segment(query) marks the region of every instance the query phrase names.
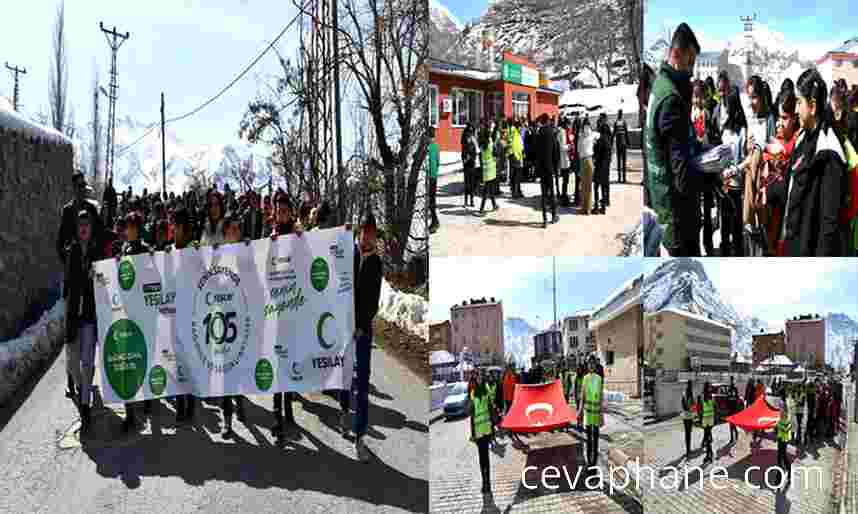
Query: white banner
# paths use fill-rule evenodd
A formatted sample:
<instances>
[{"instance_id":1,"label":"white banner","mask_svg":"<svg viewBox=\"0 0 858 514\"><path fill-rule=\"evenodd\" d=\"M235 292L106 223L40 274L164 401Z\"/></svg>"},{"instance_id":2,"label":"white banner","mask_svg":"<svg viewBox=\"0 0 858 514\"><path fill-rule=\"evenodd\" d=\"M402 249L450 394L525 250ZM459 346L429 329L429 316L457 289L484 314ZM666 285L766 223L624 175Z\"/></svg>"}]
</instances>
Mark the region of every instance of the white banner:
<instances>
[{"instance_id":1,"label":"white banner","mask_svg":"<svg viewBox=\"0 0 858 514\"><path fill-rule=\"evenodd\" d=\"M350 388L353 367L354 297L353 276L354 242L351 232L338 228L251 242L171 252L96 262L96 294L100 347L99 364L106 404L190 393L201 397Z\"/></svg>"}]
</instances>

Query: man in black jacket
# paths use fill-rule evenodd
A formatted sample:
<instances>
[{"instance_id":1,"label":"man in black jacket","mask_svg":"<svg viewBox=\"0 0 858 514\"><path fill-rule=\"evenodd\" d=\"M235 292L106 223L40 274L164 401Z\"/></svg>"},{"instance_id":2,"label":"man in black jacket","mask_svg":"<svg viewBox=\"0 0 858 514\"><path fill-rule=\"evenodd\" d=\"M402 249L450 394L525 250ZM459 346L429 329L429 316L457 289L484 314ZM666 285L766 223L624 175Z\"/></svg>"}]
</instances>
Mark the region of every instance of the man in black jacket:
<instances>
[{"instance_id":1,"label":"man in black jacket","mask_svg":"<svg viewBox=\"0 0 858 514\"><path fill-rule=\"evenodd\" d=\"M86 199L87 186L84 174L77 170L73 176L72 180L76 196L62 207L61 224L57 237L56 248L62 264L66 264L66 253L71 243L78 238L78 215L81 210L86 210L90 216L90 223L91 237L94 243L100 245L102 234L102 222L95 205ZM75 390L73 377L69 374L67 378L68 389L65 395L69 398L77 397L79 393ZM68 289L68 284L64 283L63 297L67 299Z\"/></svg>"},{"instance_id":2,"label":"man in black jacket","mask_svg":"<svg viewBox=\"0 0 858 514\"><path fill-rule=\"evenodd\" d=\"M647 148L652 154L648 159L651 202L659 216L659 223L667 225L668 250L672 256L700 256L700 199L702 171L694 166L691 151L691 120L690 113L692 92L691 79L696 58L701 48L688 24L682 23L675 31L672 39L668 62L662 64L653 87L654 112L648 114L647 137L652 138L652 148ZM656 186L659 191L651 191Z\"/></svg>"},{"instance_id":3,"label":"man in black jacket","mask_svg":"<svg viewBox=\"0 0 858 514\"><path fill-rule=\"evenodd\" d=\"M382 261L376 252L377 230L375 219L372 213L367 213L361 223L359 237L354 256L355 344L355 365L357 372L354 385L357 393L353 429L356 438L355 447L357 458L363 462L369 461L369 455L363 439L368 427L368 399L373 330L373 320L378 310L382 277ZM340 403L343 413L341 420L344 434L347 430L346 417L350 404L351 390L342 390L340 397Z\"/></svg>"},{"instance_id":4,"label":"man in black jacket","mask_svg":"<svg viewBox=\"0 0 858 514\"><path fill-rule=\"evenodd\" d=\"M96 336L96 308L93 281L93 263L103 258L103 249L92 237L92 216L89 210L83 208L77 215L78 239L73 240L66 249L66 285L67 289L66 308L66 344L67 370L77 388L78 402L81 418L81 434L88 433L90 425L91 386L94 374Z\"/></svg>"},{"instance_id":5,"label":"man in black jacket","mask_svg":"<svg viewBox=\"0 0 858 514\"><path fill-rule=\"evenodd\" d=\"M539 130L534 137L534 156L537 172L541 182L542 198L543 228L547 228L548 222L548 210L552 215L552 223L557 223L558 219L556 211L556 204L554 194L554 176L556 172L556 164L560 159L560 149L554 129L548 123L548 115L543 113L538 119Z\"/></svg>"},{"instance_id":6,"label":"man in black jacket","mask_svg":"<svg viewBox=\"0 0 858 514\"><path fill-rule=\"evenodd\" d=\"M623 111L619 109L613 130L616 147L617 159L618 183L626 183L627 151L629 144L628 131L626 123L623 117Z\"/></svg>"}]
</instances>

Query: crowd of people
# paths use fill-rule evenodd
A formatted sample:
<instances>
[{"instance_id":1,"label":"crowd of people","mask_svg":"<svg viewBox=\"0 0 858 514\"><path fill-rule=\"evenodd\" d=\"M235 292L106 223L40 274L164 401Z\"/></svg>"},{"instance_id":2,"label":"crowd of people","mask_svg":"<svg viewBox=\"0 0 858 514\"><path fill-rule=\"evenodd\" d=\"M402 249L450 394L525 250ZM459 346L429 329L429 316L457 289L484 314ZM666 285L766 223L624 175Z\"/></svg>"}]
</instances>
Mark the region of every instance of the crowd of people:
<instances>
[{"instance_id":1,"label":"crowd of people","mask_svg":"<svg viewBox=\"0 0 858 514\"><path fill-rule=\"evenodd\" d=\"M66 396L73 400L81 415L81 435L90 433L92 393L97 337L93 263L104 259L206 246L248 243L253 239L271 238L331 227L331 213L328 204L303 204L296 210L285 193L279 190L272 199L251 192L237 196L227 185L222 193L214 187L201 197L192 192L162 198L144 191L139 197L133 195L130 188L117 199L109 187L100 211L87 197L88 188L84 175L77 171L73 178L75 197L64 206L57 241L57 251L65 266L63 295L66 300L66 346L68 382ZM373 321L378 309L382 277L382 263L377 251L377 225L371 212L361 219L354 252L355 346L355 378L356 402L352 426L356 439L355 446L357 457L366 462L370 458L362 437L367 431L368 398ZM292 405L298 395L288 392L273 394L274 427L271 431L281 445L286 431L296 428ZM243 396L229 396L220 399L224 416L223 438L233 439L232 417L234 410L239 421L244 422ZM177 423L193 423L196 400L191 394L168 399L175 405ZM350 411L352 391L330 392L338 397L342 411L341 426L344 435L349 432L347 415ZM125 404L124 433L138 427L140 406L134 402ZM155 400L145 400L142 407L143 415L152 415Z\"/></svg>"},{"instance_id":2,"label":"crowd of people","mask_svg":"<svg viewBox=\"0 0 858 514\"><path fill-rule=\"evenodd\" d=\"M497 429L502 419L509 411L514 401L516 384L539 384L561 380L564 398L575 409L577 420L575 427L578 431L586 433L586 457L587 473L593 473L597 465L599 430L604 424L604 368L595 355L591 355L585 362L581 362L576 368L563 364L547 367L537 364L530 369L517 371L514 365L509 364L503 372L488 372L483 369L475 369L469 376L468 388L471 441L477 445L483 488L482 493L491 493L489 449L498 446L498 437L505 435L520 446L524 446L516 433ZM556 430L567 431L573 427L562 427Z\"/></svg>"},{"instance_id":3,"label":"crowd of people","mask_svg":"<svg viewBox=\"0 0 858 514\"><path fill-rule=\"evenodd\" d=\"M705 452L704 465L714 461L712 431L719 420L751 407L760 397L773 409L779 411L779 417L774 429L774 436L778 446L778 465L788 478L790 474L790 462L786 452L788 444L794 444L799 451L823 439L832 439L845 428L840 425L843 401L843 388L841 383L832 378L825 380L819 378L788 381L775 376L767 389L761 378L747 380L744 397L740 397L732 375L725 400L720 406L714 399L715 387L708 381L704 383L702 396L694 397L690 379L686 384L686 390L682 397L682 413L685 431L686 462L690 460L692 449L692 435L694 420L698 421L704 432L700 449ZM750 448L759 448L763 437L761 431L755 429ZM738 432L735 425L730 422L730 446L738 441Z\"/></svg>"},{"instance_id":4,"label":"crowd of people","mask_svg":"<svg viewBox=\"0 0 858 514\"><path fill-rule=\"evenodd\" d=\"M667 60L661 66L652 82L645 134L647 189L646 202L655 212L659 224L664 228L663 246L671 256L725 256L858 256L858 109L858 83L849 88L845 80L838 80L829 88L817 69L805 70L795 83L787 77L777 90L758 74L737 86L724 70L719 72L716 80L692 81L695 60L701 49L691 28L683 23L674 32ZM713 173L700 162L705 151L726 144L728 158L718 162ZM715 224L720 226L720 246L715 249L713 238ZM748 113L742 100L747 97Z\"/></svg>"},{"instance_id":5,"label":"crowd of people","mask_svg":"<svg viewBox=\"0 0 858 514\"><path fill-rule=\"evenodd\" d=\"M496 197L500 194L500 184L508 182L510 199L523 199L522 182L539 180L541 187L541 203L543 218L543 228L558 221L558 206L576 208L576 212L583 215L604 214L610 205L610 168L613 152L616 151L617 183L626 183L626 158L629 141L628 128L620 109L612 129L605 112L600 114L593 129L588 116L550 117L544 113L535 120L514 119L484 120L479 124L467 123L461 135L461 161L463 165L465 207L476 207L476 197L480 196L479 214L483 214L489 201L493 209L497 209ZM438 167L437 146L433 130L430 146L430 212L432 232L438 228L438 222L434 199Z\"/></svg>"}]
</instances>

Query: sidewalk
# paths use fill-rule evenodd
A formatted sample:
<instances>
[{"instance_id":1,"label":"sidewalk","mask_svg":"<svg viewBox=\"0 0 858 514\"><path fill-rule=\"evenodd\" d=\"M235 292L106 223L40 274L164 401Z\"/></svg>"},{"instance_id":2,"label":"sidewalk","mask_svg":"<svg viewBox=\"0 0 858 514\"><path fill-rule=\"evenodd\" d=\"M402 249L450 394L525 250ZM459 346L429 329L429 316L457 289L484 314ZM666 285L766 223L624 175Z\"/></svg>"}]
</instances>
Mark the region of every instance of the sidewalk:
<instances>
[{"instance_id":1,"label":"sidewalk","mask_svg":"<svg viewBox=\"0 0 858 514\"><path fill-rule=\"evenodd\" d=\"M858 423L854 422L854 415L851 392L849 393L844 393L846 400L845 404L846 410L846 418L848 429L846 433L845 456L844 454L845 475L842 479L845 483L845 488L840 506L839 512L851 514L858 511Z\"/></svg>"}]
</instances>

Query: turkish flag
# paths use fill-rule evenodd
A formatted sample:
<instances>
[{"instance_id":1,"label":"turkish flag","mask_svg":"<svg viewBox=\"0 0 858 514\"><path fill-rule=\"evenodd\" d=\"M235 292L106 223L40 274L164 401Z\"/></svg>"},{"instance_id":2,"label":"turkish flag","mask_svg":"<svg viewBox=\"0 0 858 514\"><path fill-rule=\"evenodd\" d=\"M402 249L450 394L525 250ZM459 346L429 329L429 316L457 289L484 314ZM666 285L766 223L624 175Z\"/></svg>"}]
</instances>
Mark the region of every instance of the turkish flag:
<instances>
[{"instance_id":1,"label":"turkish flag","mask_svg":"<svg viewBox=\"0 0 858 514\"><path fill-rule=\"evenodd\" d=\"M780 419L780 411L772 409L765 400L765 397L761 394L751 406L731 416L723 418L728 422L747 431L764 430L774 427Z\"/></svg>"},{"instance_id":2,"label":"turkish flag","mask_svg":"<svg viewBox=\"0 0 858 514\"><path fill-rule=\"evenodd\" d=\"M515 384L515 390L512 404L509 411L500 424L501 428L516 432L537 432L548 431L571 424L577 419L575 411L566 402L560 380L554 380L553 382L535 385L523 384Z\"/></svg>"}]
</instances>

